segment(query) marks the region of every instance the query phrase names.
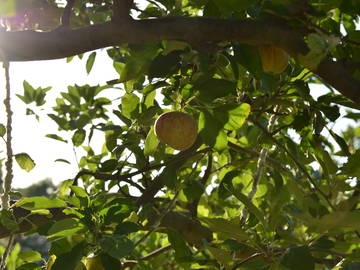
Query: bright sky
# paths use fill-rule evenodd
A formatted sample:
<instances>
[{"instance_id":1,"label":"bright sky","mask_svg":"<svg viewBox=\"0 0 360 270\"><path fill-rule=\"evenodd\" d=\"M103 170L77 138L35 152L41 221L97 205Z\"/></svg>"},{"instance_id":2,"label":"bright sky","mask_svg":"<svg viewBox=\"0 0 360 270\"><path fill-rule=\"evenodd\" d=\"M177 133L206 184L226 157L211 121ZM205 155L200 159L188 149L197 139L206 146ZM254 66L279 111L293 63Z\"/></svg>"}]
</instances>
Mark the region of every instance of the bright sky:
<instances>
[{"instance_id":1,"label":"bright sky","mask_svg":"<svg viewBox=\"0 0 360 270\"><path fill-rule=\"evenodd\" d=\"M117 79L118 75L112 66L112 61L107 55L105 50L99 51L92 70L88 76L86 72L85 67L87 54L82 61L76 57L68 64L65 59L57 60L29 62L17 62L11 63L11 78L12 104L14 113L13 128L13 143L14 153L26 152L31 156L36 163L35 169L28 173L22 170L15 164L14 178L13 187L19 187L26 186L48 177L52 178L55 183L74 177L78 171L75 157L72 147L68 144L44 137L48 133L57 133L57 126L54 121L45 116L49 108L55 104L55 98L59 96L59 93L67 90L67 86L76 84L81 85L87 84L92 85L104 85L108 80ZM34 88L52 86L46 97L47 102L43 107L48 109L39 113L45 117L40 117L39 123L34 116L25 116L26 105L19 98L14 95L19 94L23 95L23 88L22 84L24 80L28 81ZM59 158L63 158L68 160L72 163L71 165L60 162L53 161ZM2 74L0 81L0 88L4 89L4 80ZM0 100L4 99L4 90L0 91ZM3 112L1 119L1 123L5 123ZM6 148L4 143L2 143L1 150ZM1 101L1 111L5 110ZM39 108L34 107L38 112Z\"/></svg>"}]
</instances>

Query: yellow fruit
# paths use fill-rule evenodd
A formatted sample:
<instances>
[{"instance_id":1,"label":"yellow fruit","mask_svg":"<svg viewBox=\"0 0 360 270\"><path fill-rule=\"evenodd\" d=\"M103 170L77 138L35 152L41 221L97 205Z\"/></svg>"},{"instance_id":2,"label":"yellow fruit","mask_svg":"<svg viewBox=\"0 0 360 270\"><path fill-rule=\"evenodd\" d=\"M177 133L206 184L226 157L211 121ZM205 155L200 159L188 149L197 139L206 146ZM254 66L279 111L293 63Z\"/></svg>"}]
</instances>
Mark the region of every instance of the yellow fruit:
<instances>
[{"instance_id":1,"label":"yellow fruit","mask_svg":"<svg viewBox=\"0 0 360 270\"><path fill-rule=\"evenodd\" d=\"M175 111L162 113L158 118L155 123L155 133L159 140L167 144L173 148L177 150L185 150L193 145L197 137L197 124L191 115L183 112Z\"/></svg>"},{"instance_id":2,"label":"yellow fruit","mask_svg":"<svg viewBox=\"0 0 360 270\"><path fill-rule=\"evenodd\" d=\"M259 49L260 54L263 68L264 72L269 73L278 74L283 72L286 68L288 64L289 59L289 55L282 49L274 46L260 46Z\"/></svg>"},{"instance_id":3,"label":"yellow fruit","mask_svg":"<svg viewBox=\"0 0 360 270\"><path fill-rule=\"evenodd\" d=\"M100 256L96 256L94 257L90 257L85 259L85 266L87 270L105 270L105 269L102 264L102 262Z\"/></svg>"}]
</instances>

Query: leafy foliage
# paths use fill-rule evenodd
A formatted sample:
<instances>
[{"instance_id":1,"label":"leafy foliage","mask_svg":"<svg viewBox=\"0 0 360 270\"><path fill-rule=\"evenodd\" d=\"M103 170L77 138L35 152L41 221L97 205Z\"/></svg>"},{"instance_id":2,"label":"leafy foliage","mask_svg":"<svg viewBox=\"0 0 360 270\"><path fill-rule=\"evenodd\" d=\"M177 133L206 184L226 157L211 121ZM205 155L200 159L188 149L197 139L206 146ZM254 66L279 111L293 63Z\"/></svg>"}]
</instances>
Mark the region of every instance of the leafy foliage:
<instances>
[{"instance_id":1,"label":"leafy foliage","mask_svg":"<svg viewBox=\"0 0 360 270\"><path fill-rule=\"evenodd\" d=\"M321 79L292 59L283 73L275 75L264 73L257 47L230 42L215 44L187 44L182 41L163 41L106 48L119 78L104 85L71 85L60 93L55 105L47 114L59 127L47 137L63 142L66 147L84 150L78 161L79 171L74 179L66 180L60 185L55 198L24 197L13 206L27 210L34 225L39 217L49 217L48 222L31 230L47 236L52 245L49 252L52 269L73 269L82 265L86 257L99 256L106 269L219 269L317 269L357 269L360 260L359 167L359 129L352 126L342 133L331 128L344 117L359 121L359 105L332 91L315 99L310 93L310 84L322 84ZM360 13L357 1L308 1L280 0L274 1L156 0L146 2L144 9L137 7L133 15L143 19L166 16L200 16L257 20L272 17L290 25L316 30L319 34L308 35L307 41L310 49L304 60L316 65L328 54L340 61L360 62L359 31L356 27ZM179 153L157 140L152 126L158 116L167 110L178 110L191 114L198 123L198 141L189 149ZM21 23L11 17L13 6L7 2L0 12L12 29L30 29L47 30L57 24L64 9L53 1L23 1L16 13L25 20ZM71 19L72 26L81 26L109 21L112 15L110 1L76 1ZM31 263L39 260L39 253L20 251L16 245L13 252L17 258L8 269L40 269ZM26 104L44 105L48 88L34 88L24 80L24 95L17 95ZM25 152L14 156L20 166L29 172L36 164ZM90 73L96 62L96 52L91 52L84 61L84 72ZM265 148L267 152L261 174L258 165ZM55 208L63 214L61 220L51 220ZM271 117L277 117L272 132L267 128ZM360 79L359 69L353 69L353 76ZM0 137L6 133L5 127L0 124ZM97 143L102 145L101 151L94 150ZM72 140L63 139L65 131ZM43 16L34 16L41 10Z\"/></svg>"}]
</instances>

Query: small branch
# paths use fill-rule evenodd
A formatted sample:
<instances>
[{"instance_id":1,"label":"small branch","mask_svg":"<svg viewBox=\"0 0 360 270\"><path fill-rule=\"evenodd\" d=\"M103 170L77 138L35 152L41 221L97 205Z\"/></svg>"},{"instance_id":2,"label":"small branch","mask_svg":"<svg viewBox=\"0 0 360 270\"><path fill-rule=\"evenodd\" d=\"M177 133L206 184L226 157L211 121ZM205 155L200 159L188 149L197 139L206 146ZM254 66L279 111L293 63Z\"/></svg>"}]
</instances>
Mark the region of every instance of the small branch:
<instances>
[{"instance_id":1,"label":"small branch","mask_svg":"<svg viewBox=\"0 0 360 270\"><path fill-rule=\"evenodd\" d=\"M6 260L8 257L10 253L13 246L14 240L14 234L10 234L8 241L8 243L4 252L1 258L0 269L3 270L6 268Z\"/></svg>"},{"instance_id":2,"label":"small branch","mask_svg":"<svg viewBox=\"0 0 360 270\"><path fill-rule=\"evenodd\" d=\"M230 142L227 144L233 149L238 152L242 152L248 154L252 156L260 156L260 154L259 152L252 149L242 147ZM287 172L288 174L288 171L281 163L274 159L270 157L267 157L267 161L277 168L284 172Z\"/></svg>"},{"instance_id":3,"label":"small branch","mask_svg":"<svg viewBox=\"0 0 360 270\"><path fill-rule=\"evenodd\" d=\"M82 170L84 171L81 171L76 175L74 179L74 183L77 183L78 179L82 176L85 175L90 175L100 180L115 180L119 182L125 182L132 186L137 188L140 192L144 192L145 190L144 188L135 182L134 182L128 179L135 173L131 173L126 175L114 175L103 173L96 172L92 172L87 170ZM138 172L134 172L137 174L138 174Z\"/></svg>"},{"instance_id":4,"label":"small branch","mask_svg":"<svg viewBox=\"0 0 360 270\"><path fill-rule=\"evenodd\" d=\"M170 201L167 207L161 214L153 223L152 226L146 234L134 244L135 247L142 243L143 242L154 232L158 229L160 224L161 224L162 219L175 207L180 191L180 189L178 189L175 194L174 198Z\"/></svg>"},{"instance_id":5,"label":"small branch","mask_svg":"<svg viewBox=\"0 0 360 270\"><path fill-rule=\"evenodd\" d=\"M171 249L171 245L169 245L171 244L167 245L156 250L141 258L138 260L149 260L153 258L154 257L158 256L158 255Z\"/></svg>"},{"instance_id":6,"label":"small branch","mask_svg":"<svg viewBox=\"0 0 360 270\"><path fill-rule=\"evenodd\" d=\"M250 261L251 260L263 255L265 254L262 253L255 253L253 254L247 258L246 258L233 266L231 269L231 270L235 270L242 266L244 264Z\"/></svg>"},{"instance_id":7,"label":"small branch","mask_svg":"<svg viewBox=\"0 0 360 270\"><path fill-rule=\"evenodd\" d=\"M268 147L264 146L261 150L259 156L257 164L257 168L256 172L253 176L253 180L252 187L248 195L249 200L251 201L255 195L261 178L263 174L263 171L266 165L266 161L269 149ZM272 133L277 117L276 112L277 114L281 106L277 105L276 105L274 109L274 114L271 115L266 129L268 133ZM247 208L243 208L242 214L241 223L244 223L246 221L248 212L247 213Z\"/></svg>"},{"instance_id":8,"label":"small branch","mask_svg":"<svg viewBox=\"0 0 360 270\"><path fill-rule=\"evenodd\" d=\"M9 70L10 66L9 62L5 53L1 49L0 54L1 59L3 62L3 66L5 71L6 91L6 96L4 102L7 117L6 132L6 146L7 158L5 164L6 169L6 173L5 178L3 184L3 193L1 197L2 205L2 209L8 210L10 206L10 193L12 185L13 175L13 160L12 137L12 115L13 113L11 109L11 100L10 81L10 77Z\"/></svg>"},{"instance_id":9,"label":"small branch","mask_svg":"<svg viewBox=\"0 0 360 270\"><path fill-rule=\"evenodd\" d=\"M75 0L67 0L67 4L66 5L63 13L61 19L61 26L64 27L69 27L70 23L70 20L72 9L75 3Z\"/></svg>"}]
</instances>

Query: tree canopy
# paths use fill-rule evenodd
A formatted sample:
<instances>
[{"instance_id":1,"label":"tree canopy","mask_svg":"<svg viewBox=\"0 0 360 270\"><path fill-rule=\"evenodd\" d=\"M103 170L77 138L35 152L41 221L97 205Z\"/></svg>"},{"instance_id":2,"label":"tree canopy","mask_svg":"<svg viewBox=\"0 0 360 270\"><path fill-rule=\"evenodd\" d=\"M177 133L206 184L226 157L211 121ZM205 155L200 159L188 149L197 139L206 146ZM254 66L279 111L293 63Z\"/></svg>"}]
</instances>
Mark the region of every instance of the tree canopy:
<instances>
[{"instance_id":1,"label":"tree canopy","mask_svg":"<svg viewBox=\"0 0 360 270\"><path fill-rule=\"evenodd\" d=\"M2 250L4 260L7 256L8 269L129 269L264 269L297 270L356 269L360 268L359 156L359 128L349 126L345 131L334 130L334 124L346 118L359 121L360 97L360 31L356 29L359 23L360 7L357 0L150 0L138 2L130 0L55 1L51 0L3 0L0 4L1 21L3 28L0 32L0 55L5 65L7 81L12 76L7 64L16 61L30 61L80 57L86 63L84 72L90 73L96 63L97 49L104 49L112 60L119 77L102 85L70 85L62 91L47 116L57 123L59 130L46 136L82 153L78 158L79 170L73 179L64 179L53 197L25 196L11 191L12 158L28 172L36 165L27 153L12 153L10 98L5 103L9 121L0 125L0 134L6 142L7 157L0 221L0 237L10 237L8 248ZM198 136L190 148L178 151L167 145L154 127L157 118L167 111L181 111L197 122ZM51 246L46 257L35 251L20 251L19 246L12 247L17 233L38 234L46 236ZM16 97L22 100L29 114L36 114L31 108L42 108L47 101L47 93L51 88L35 88L24 80L24 92ZM327 93L315 98L310 90L315 84L328 88ZM180 122L169 133L182 132ZM7 208L9 194L16 200ZM101 152L94 145L101 143ZM6 90L10 97L10 83ZM59 158L57 162L70 162Z\"/></svg>"}]
</instances>

